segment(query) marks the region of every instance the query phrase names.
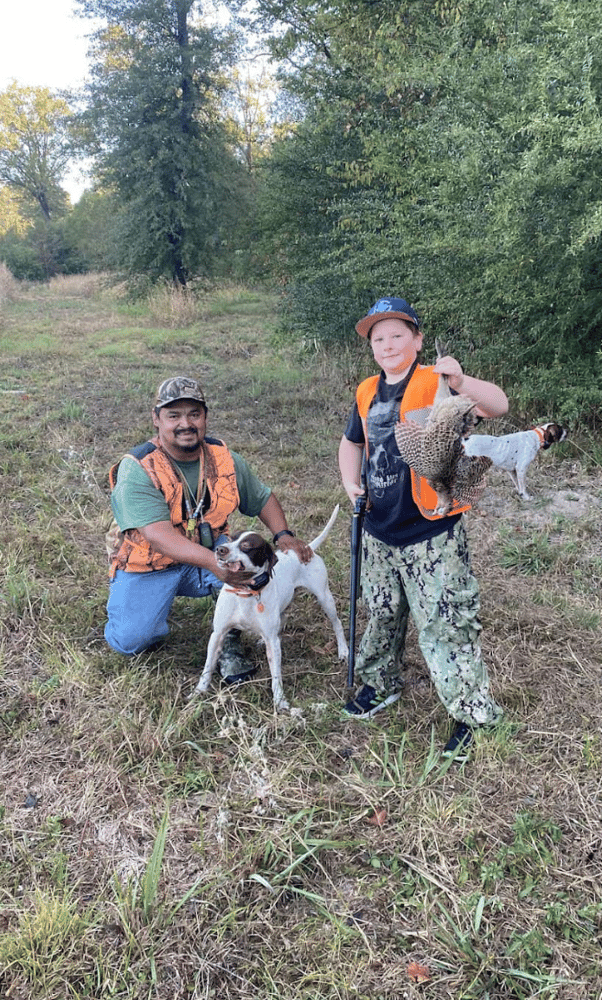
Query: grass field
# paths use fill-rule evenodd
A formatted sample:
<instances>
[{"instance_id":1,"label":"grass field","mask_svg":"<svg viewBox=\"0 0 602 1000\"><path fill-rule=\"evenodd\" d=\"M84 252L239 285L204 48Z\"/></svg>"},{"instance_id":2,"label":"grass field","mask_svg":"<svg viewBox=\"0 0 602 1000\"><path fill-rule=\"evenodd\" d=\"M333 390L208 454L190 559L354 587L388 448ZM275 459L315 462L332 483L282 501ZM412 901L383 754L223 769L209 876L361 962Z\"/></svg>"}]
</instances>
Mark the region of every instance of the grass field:
<instances>
[{"instance_id":1,"label":"grass field","mask_svg":"<svg viewBox=\"0 0 602 1000\"><path fill-rule=\"evenodd\" d=\"M0 697L0 996L16 1000L99 998L182 1000L350 1000L546 998L584 1000L602 997L602 692L600 674L602 474L573 440L537 459L528 478L536 499L524 504L501 475L493 475L479 512L467 518L475 567L481 583L484 647L496 698L507 710L499 730L480 734L470 763L450 766L438 756L450 728L410 634L404 698L369 724L342 719L347 667L337 661L335 640L312 597L297 596L283 628L284 689L297 712L275 717L263 651L249 640L249 655L263 665L256 680L234 693L214 687L209 698L188 704L203 659L212 613L210 602L177 599L165 649L125 661L103 643L106 563L103 535L109 519L107 471L111 463L149 434L152 392L168 374L192 374L206 385L210 429L243 454L280 497L293 527L307 540L317 534L338 501L343 510L322 552L344 624L348 618L350 506L339 485L335 455L358 375L371 367L358 356L304 357L273 341L275 301L266 294L235 287L191 300L160 292L148 303L132 305L93 278L64 279L45 286L18 286L5 275L1 287L0 469L3 497L0 519L1 640Z\"/></svg>"}]
</instances>

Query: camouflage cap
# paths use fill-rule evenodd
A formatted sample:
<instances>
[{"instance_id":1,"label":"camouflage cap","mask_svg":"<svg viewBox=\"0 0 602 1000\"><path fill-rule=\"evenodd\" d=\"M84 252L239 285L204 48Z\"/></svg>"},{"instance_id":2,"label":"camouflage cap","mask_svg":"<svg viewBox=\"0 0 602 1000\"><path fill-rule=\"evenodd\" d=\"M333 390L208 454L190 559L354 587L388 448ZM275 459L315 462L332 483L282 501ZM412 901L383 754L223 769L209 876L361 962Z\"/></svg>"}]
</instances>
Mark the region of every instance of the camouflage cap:
<instances>
[{"instance_id":1,"label":"camouflage cap","mask_svg":"<svg viewBox=\"0 0 602 1000\"><path fill-rule=\"evenodd\" d=\"M186 399L196 400L206 405L204 393L202 388L196 380L183 376L178 376L167 379L162 382L157 391L156 408L160 408L173 403L179 400Z\"/></svg>"}]
</instances>

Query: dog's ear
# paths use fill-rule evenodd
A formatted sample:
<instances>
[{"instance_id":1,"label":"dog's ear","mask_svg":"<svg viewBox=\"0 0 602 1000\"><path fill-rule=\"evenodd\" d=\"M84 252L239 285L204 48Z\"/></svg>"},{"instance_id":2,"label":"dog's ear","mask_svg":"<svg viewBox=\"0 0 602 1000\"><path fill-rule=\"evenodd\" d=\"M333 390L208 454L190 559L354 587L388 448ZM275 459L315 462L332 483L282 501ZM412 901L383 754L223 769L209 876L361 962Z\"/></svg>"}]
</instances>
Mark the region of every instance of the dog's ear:
<instances>
[{"instance_id":1,"label":"dog's ear","mask_svg":"<svg viewBox=\"0 0 602 1000\"><path fill-rule=\"evenodd\" d=\"M258 535L255 535L256 545L252 557L252 561L258 566L265 566L267 573L271 576L277 561L277 555L270 543Z\"/></svg>"},{"instance_id":2,"label":"dog's ear","mask_svg":"<svg viewBox=\"0 0 602 1000\"><path fill-rule=\"evenodd\" d=\"M566 430L556 423L552 422L543 426L542 428L544 437L543 450L547 449L554 443L558 443L564 440L567 434Z\"/></svg>"},{"instance_id":3,"label":"dog's ear","mask_svg":"<svg viewBox=\"0 0 602 1000\"><path fill-rule=\"evenodd\" d=\"M262 536L254 532L249 532L243 541L242 546L251 563L258 569L265 567L267 572L271 573L276 561L276 556L272 547Z\"/></svg>"},{"instance_id":4,"label":"dog's ear","mask_svg":"<svg viewBox=\"0 0 602 1000\"><path fill-rule=\"evenodd\" d=\"M270 544L266 542L266 547L269 551L269 555L267 571L271 578L273 571L274 567L278 560L276 553Z\"/></svg>"},{"instance_id":5,"label":"dog's ear","mask_svg":"<svg viewBox=\"0 0 602 1000\"><path fill-rule=\"evenodd\" d=\"M557 424L553 424L553 429L555 436L555 442L559 443L565 440L569 432L563 427Z\"/></svg>"},{"instance_id":6,"label":"dog's ear","mask_svg":"<svg viewBox=\"0 0 602 1000\"><path fill-rule=\"evenodd\" d=\"M278 560L276 553L270 543L262 539L262 545L258 547L253 557L253 561L257 560L257 565L266 565L266 571L271 578L273 570Z\"/></svg>"}]
</instances>

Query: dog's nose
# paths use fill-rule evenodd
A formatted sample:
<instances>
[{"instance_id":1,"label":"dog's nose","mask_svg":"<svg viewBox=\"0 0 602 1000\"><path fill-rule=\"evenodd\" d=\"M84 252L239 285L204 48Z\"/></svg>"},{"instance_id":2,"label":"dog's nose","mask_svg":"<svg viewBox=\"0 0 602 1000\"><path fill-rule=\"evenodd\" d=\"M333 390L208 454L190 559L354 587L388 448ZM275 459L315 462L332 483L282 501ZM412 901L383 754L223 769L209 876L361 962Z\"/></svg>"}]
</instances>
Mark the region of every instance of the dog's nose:
<instances>
[{"instance_id":1,"label":"dog's nose","mask_svg":"<svg viewBox=\"0 0 602 1000\"><path fill-rule=\"evenodd\" d=\"M226 545L219 545L215 551L220 558L226 557L229 553L229 547Z\"/></svg>"}]
</instances>

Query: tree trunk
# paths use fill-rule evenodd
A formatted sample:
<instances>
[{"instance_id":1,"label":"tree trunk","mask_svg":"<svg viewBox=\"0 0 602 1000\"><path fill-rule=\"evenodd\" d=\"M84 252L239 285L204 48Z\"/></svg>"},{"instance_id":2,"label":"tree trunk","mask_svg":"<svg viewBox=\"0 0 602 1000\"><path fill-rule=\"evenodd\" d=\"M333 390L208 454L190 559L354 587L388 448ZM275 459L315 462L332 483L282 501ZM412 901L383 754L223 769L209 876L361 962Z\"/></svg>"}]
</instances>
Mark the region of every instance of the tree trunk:
<instances>
[{"instance_id":1,"label":"tree trunk","mask_svg":"<svg viewBox=\"0 0 602 1000\"><path fill-rule=\"evenodd\" d=\"M36 193L36 199L47 222L49 222L51 218L51 211L48 202L45 190L40 188Z\"/></svg>"}]
</instances>

